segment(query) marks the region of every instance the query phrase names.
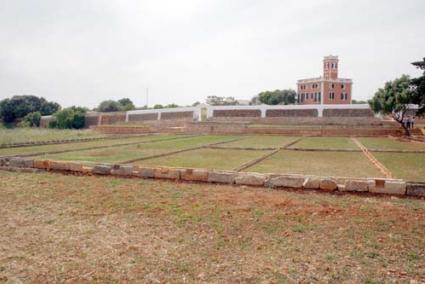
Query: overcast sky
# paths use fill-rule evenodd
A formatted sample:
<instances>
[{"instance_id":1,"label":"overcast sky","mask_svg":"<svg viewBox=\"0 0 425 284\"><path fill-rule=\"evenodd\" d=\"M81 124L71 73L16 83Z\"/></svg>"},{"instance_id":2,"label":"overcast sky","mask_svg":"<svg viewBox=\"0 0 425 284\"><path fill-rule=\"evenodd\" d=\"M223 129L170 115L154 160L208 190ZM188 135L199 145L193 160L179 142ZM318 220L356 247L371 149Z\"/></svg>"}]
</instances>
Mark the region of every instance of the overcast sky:
<instances>
[{"instance_id":1,"label":"overcast sky","mask_svg":"<svg viewBox=\"0 0 425 284\"><path fill-rule=\"evenodd\" d=\"M415 77L421 73L409 63L425 57L425 0L313 0L309 1L269 0L258 1L244 0L0 0L0 99L21 94L32 94L56 101L64 106L77 105L96 107L101 100L129 97L139 106L146 104L146 88L149 88L149 105L175 103L182 105L204 100L208 95L231 96L241 99L249 99L261 91L296 87L297 79L320 76L323 55L339 55L340 77L353 78L353 99L367 99L386 81L405 73Z\"/></svg>"}]
</instances>

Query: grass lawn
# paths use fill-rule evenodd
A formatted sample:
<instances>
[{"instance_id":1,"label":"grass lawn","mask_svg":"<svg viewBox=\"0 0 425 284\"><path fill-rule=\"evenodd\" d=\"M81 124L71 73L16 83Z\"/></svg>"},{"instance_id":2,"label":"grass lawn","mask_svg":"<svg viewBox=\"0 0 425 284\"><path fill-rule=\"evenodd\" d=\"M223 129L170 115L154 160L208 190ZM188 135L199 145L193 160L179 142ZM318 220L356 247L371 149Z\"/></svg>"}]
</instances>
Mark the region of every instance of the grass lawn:
<instances>
[{"instance_id":1,"label":"grass lawn","mask_svg":"<svg viewBox=\"0 0 425 284\"><path fill-rule=\"evenodd\" d=\"M385 149L404 150L402 149L409 150L407 149L414 150L425 150L425 143L417 142L408 142L398 141L394 139L384 138L374 138L370 137L366 138L367 137L363 138L358 139L363 145L369 149Z\"/></svg>"},{"instance_id":2,"label":"grass lawn","mask_svg":"<svg viewBox=\"0 0 425 284\"><path fill-rule=\"evenodd\" d=\"M396 178L401 178L410 181L420 181L425 182L425 154L419 153L384 153L374 152L373 155L384 165L391 171Z\"/></svg>"},{"instance_id":3,"label":"grass lawn","mask_svg":"<svg viewBox=\"0 0 425 284\"><path fill-rule=\"evenodd\" d=\"M332 148L335 149L359 149L356 145L350 138L340 137L305 137L300 141L293 145L292 146L292 147L299 148L307 148L328 149Z\"/></svg>"},{"instance_id":4,"label":"grass lawn","mask_svg":"<svg viewBox=\"0 0 425 284\"><path fill-rule=\"evenodd\" d=\"M60 130L54 129L32 128L18 128L10 129L0 128L0 145L3 144L18 143L42 141L54 140L75 139L84 138L106 136L90 130Z\"/></svg>"},{"instance_id":5,"label":"grass lawn","mask_svg":"<svg viewBox=\"0 0 425 284\"><path fill-rule=\"evenodd\" d=\"M158 136L147 136L137 137L118 139L104 139L88 142L69 143L38 146L34 146L11 148L6 148L0 149L0 155L20 155L37 153L44 152L49 152L67 150L80 149L92 147L106 146L123 144L137 142L175 138L180 136L171 136L166 135L162 136Z\"/></svg>"},{"instance_id":6,"label":"grass lawn","mask_svg":"<svg viewBox=\"0 0 425 284\"><path fill-rule=\"evenodd\" d=\"M297 138L286 136L279 136L259 135L257 136L244 136L243 135L242 140L231 143L229 143L222 146L227 147L227 146L231 147L246 147L267 148L276 147L282 146L296 139Z\"/></svg>"},{"instance_id":7,"label":"grass lawn","mask_svg":"<svg viewBox=\"0 0 425 284\"><path fill-rule=\"evenodd\" d=\"M382 175L367 159L362 153L348 152L316 152L288 151L283 150L259 163L245 170L248 171L270 173L281 173L304 174L309 174L327 176L354 177L381 177Z\"/></svg>"},{"instance_id":8,"label":"grass lawn","mask_svg":"<svg viewBox=\"0 0 425 284\"><path fill-rule=\"evenodd\" d=\"M108 177L80 177L46 173L30 174L0 172L0 279L5 282L44 283L58 282L95 283L141 282L146 283L310 283L420 283L425 275L424 254L425 203L421 200L347 195L340 196L310 192L275 191L253 188L179 183Z\"/></svg>"},{"instance_id":9,"label":"grass lawn","mask_svg":"<svg viewBox=\"0 0 425 284\"><path fill-rule=\"evenodd\" d=\"M187 152L165 157L137 162L135 163L141 165L158 166L181 167L205 168L212 169L216 169L231 170L240 166L245 163L257 158L269 152L270 151L254 151L234 150L212 149L202 149L198 150Z\"/></svg>"},{"instance_id":10,"label":"grass lawn","mask_svg":"<svg viewBox=\"0 0 425 284\"><path fill-rule=\"evenodd\" d=\"M146 143L134 145L110 148L90 150L66 153L50 155L45 156L45 158L60 160L85 161L90 162L95 162L116 163L144 157L183 149L213 143L232 140L235 137L225 136L198 136L194 137L153 143Z\"/></svg>"}]
</instances>

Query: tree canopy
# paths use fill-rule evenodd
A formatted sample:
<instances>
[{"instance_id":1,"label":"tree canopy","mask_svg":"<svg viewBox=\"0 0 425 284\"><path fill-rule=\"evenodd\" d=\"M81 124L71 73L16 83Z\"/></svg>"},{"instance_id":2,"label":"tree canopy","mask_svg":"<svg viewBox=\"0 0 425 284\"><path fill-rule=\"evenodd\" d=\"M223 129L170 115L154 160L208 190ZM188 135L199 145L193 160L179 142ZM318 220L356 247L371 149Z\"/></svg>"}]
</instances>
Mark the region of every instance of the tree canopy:
<instances>
[{"instance_id":1,"label":"tree canopy","mask_svg":"<svg viewBox=\"0 0 425 284\"><path fill-rule=\"evenodd\" d=\"M260 93L255 97L251 100L251 104L257 104L261 103L269 105L283 105L294 104L296 99L296 94L295 90L289 89L285 89L283 90L265 91Z\"/></svg>"},{"instance_id":2,"label":"tree canopy","mask_svg":"<svg viewBox=\"0 0 425 284\"><path fill-rule=\"evenodd\" d=\"M1 101L0 102L0 119L7 123L11 123L24 118L27 114L35 112L40 112L41 115L50 115L57 111L61 109L60 105L54 102L50 102L43 98L31 95L25 95L21 96L14 96L11 98L7 98Z\"/></svg>"},{"instance_id":3,"label":"tree canopy","mask_svg":"<svg viewBox=\"0 0 425 284\"><path fill-rule=\"evenodd\" d=\"M111 100L106 100L101 102L98 107L97 110L101 112L106 112L125 111L134 110L135 106L133 102L128 98L124 98L117 101Z\"/></svg>"},{"instance_id":4,"label":"tree canopy","mask_svg":"<svg viewBox=\"0 0 425 284\"><path fill-rule=\"evenodd\" d=\"M206 100L206 103L210 105L216 106L231 105L238 105L238 101L233 97L212 96L208 96Z\"/></svg>"},{"instance_id":5,"label":"tree canopy","mask_svg":"<svg viewBox=\"0 0 425 284\"><path fill-rule=\"evenodd\" d=\"M66 108L62 110L57 112L53 115L53 119L49 125L50 128L69 129L79 129L85 127L85 116L87 109L82 107L71 106L73 107Z\"/></svg>"}]
</instances>

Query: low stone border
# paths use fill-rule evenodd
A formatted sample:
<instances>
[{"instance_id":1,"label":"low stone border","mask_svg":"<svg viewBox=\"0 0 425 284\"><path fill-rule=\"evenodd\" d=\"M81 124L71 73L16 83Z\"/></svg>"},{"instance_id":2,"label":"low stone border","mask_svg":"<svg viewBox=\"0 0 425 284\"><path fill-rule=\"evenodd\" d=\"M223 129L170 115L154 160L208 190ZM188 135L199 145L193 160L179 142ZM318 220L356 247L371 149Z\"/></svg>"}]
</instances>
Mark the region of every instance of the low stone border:
<instances>
[{"instance_id":1,"label":"low stone border","mask_svg":"<svg viewBox=\"0 0 425 284\"><path fill-rule=\"evenodd\" d=\"M329 192L356 192L363 193L368 192L376 194L387 194L401 196L406 196L425 197L425 183L406 182L400 179L368 178L361 179L347 178L323 177L310 175L266 174L243 172L209 170L205 169L183 168L151 167L128 165L98 164L91 166L73 162L68 162L48 160L35 160L28 158L15 158L0 158L0 169L7 170L24 171L28 171L32 172L41 170L45 171L64 172L75 174L90 175L106 175L126 177L164 179L179 181L185 181L237 185L258 186L276 189L294 188L295 189L311 189Z\"/></svg>"},{"instance_id":2,"label":"low stone border","mask_svg":"<svg viewBox=\"0 0 425 284\"><path fill-rule=\"evenodd\" d=\"M53 140L37 141L18 143L16 143L0 144L0 149L15 148L23 147L40 146L46 145L63 144L73 143L86 142L101 140L112 139L110 140L116 139L120 139L136 137L143 137L148 135L150 134L143 134L141 135L119 135L111 136L89 137L87 138L69 139Z\"/></svg>"},{"instance_id":3,"label":"low stone border","mask_svg":"<svg viewBox=\"0 0 425 284\"><path fill-rule=\"evenodd\" d=\"M197 135L193 136L175 137L163 139L157 139L142 141L126 143L117 144L102 146L96 146L76 149L72 149L55 151L40 152L20 155L12 155L2 156L5 157L32 157L44 155L57 154L73 152L92 150L118 147L134 145L141 144L152 143L168 141L180 139L185 139L190 138L197 137Z\"/></svg>"}]
</instances>

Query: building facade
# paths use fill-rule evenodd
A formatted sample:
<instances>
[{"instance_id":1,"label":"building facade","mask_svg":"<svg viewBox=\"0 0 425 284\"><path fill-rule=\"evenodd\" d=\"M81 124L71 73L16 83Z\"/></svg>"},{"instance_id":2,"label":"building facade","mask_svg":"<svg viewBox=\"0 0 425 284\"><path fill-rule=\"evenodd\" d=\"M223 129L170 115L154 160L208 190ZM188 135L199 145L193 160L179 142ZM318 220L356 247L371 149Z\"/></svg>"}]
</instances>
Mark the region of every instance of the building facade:
<instances>
[{"instance_id":1,"label":"building facade","mask_svg":"<svg viewBox=\"0 0 425 284\"><path fill-rule=\"evenodd\" d=\"M351 104L352 100L352 80L350 79L338 78L338 57L330 55L331 56L325 56L323 60L323 76L316 78L298 80L297 84L298 104L306 105L307 104Z\"/></svg>"}]
</instances>

